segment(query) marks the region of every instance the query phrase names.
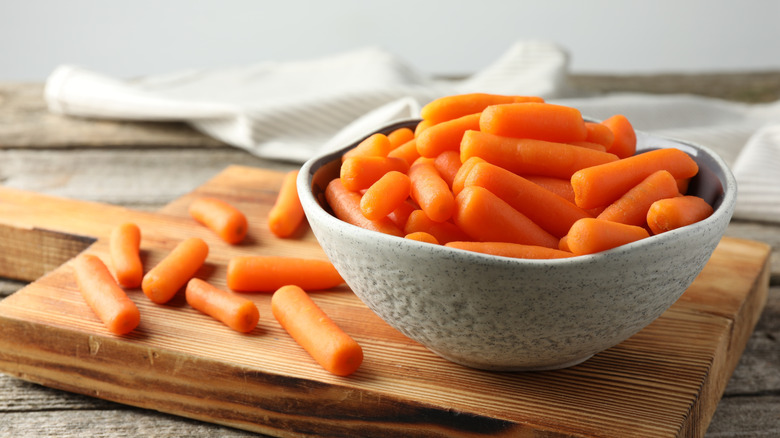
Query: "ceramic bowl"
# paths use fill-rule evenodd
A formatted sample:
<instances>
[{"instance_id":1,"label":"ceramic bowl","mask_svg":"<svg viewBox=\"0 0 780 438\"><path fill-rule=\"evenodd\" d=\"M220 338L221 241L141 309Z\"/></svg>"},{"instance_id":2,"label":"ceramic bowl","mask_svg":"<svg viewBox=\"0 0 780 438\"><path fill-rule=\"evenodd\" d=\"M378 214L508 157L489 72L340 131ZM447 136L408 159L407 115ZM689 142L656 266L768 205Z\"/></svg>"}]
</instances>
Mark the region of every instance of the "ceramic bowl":
<instances>
[{"instance_id":1,"label":"ceramic bowl","mask_svg":"<svg viewBox=\"0 0 780 438\"><path fill-rule=\"evenodd\" d=\"M627 339L655 320L679 298L703 268L723 235L733 213L736 199L736 181L724 161L705 147L638 132L638 150L675 147L691 155L701 169L690 185L690 193L703 197L715 207L714 215L699 223L596 254L553 260L526 260L487 255L409 240L366 230L341 221L332 215L322 200L326 183L338 175L341 154L358 143L349 144L337 151L313 158L302 166L298 181L299 196L309 223L322 248L353 291L369 308L390 325L445 359L473 368L500 371L546 370L573 366ZM402 126L416 126L416 119L389 125L378 132L388 133Z\"/></svg>"}]
</instances>

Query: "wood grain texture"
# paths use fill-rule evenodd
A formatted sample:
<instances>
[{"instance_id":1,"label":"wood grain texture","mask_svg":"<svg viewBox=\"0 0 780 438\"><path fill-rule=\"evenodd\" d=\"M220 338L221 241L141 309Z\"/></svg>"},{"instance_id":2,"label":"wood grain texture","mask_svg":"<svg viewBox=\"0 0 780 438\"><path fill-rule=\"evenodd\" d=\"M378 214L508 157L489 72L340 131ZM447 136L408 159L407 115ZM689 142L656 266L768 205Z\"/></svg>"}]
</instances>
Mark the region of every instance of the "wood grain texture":
<instances>
[{"instance_id":1,"label":"wood grain texture","mask_svg":"<svg viewBox=\"0 0 780 438\"><path fill-rule=\"evenodd\" d=\"M128 337L110 336L81 300L67 264L0 302L0 371L49 386L132 405L278 436L358 435L449 436L541 434L547 436L702 436L766 301L769 246L756 242L725 238L696 282L670 310L639 334L579 366L560 371L536 373L488 373L464 368L439 358L380 321L346 288L315 294L316 301L363 346L367 356L363 367L351 378L338 378L323 371L272 321L267 294L250 295L262 312L260 327L248 336L236 334L186 306L180 297L165 306L153 305L137 290L128 292L142 311L142 326ZM48 197L0 188L0 224L21 229L36 228L95 237L98 241L87 250L107 260L105 236L119 220L136 220L145 232L142 247L146 265L154 264L183 237L195 235L206 239L213 251L199 276L224 287L225 264L233 255L263 253L325 257L308 229L292 240L275 239L264 227L264 219L281 182L282 173L244 167L231 167L196 190L176 200L157 213L141 212L109 205ZM207 194L223 197L248 212L251 230L247 245L227 246L186 216L186 206L193 197Z\"/></svg>"}]
</instances>

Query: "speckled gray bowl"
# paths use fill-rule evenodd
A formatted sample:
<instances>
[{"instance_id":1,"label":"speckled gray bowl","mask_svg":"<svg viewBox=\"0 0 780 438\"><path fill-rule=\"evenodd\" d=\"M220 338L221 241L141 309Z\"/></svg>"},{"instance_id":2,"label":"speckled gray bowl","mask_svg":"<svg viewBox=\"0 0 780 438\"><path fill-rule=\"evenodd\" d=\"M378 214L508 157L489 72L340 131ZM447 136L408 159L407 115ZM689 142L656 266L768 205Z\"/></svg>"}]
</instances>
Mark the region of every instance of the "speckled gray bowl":
<instances>
[{"instance_id":1,"label":"speckled gray bowl","mask_svg":"<svg viewBox=\"0 0 780 438\"><path fill-rule=\"evenodd\" d=\"M303 165L298 178L299 195L311 228L327 255L356 295L384 321L445 359L473 368L501 371L544 370L564 368L583 362L593 355L625 340L652 322L674 303L694 280L712 254L732 216L736 198L736 181L723 160L707 149L693 144L661 138L638 132L638 150L675 147L689 153L700 165L700 173L690 184L690 191L708 200L715 208L714 214L702 222L598 254L555 260L525 260L486 255L428 244L365 230L338 220L318 202L328 181L337 176L341 153L355 145L348 145L339 151L314 158ZM416 120L390 125L379 132L387 133L401 126L415 126Z\"/></svg>"}]
</instances>

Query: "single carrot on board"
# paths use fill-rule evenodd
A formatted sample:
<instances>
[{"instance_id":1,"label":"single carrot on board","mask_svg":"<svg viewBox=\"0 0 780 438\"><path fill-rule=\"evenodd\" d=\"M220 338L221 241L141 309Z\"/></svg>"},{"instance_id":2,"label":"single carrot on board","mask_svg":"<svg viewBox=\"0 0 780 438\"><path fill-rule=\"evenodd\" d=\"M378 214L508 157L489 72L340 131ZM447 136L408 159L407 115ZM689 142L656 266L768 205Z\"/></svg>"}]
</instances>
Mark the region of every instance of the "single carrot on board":
<instances>
[{"instance_id":1,"label":"single carrot on board","mask_svg":"<svg viewBox=\"0 0 780 438\"><path fill-rule=\"evenodd\" d=\"M143 266L140 257L141 229L134 223L123 223L112 230L109 241L111 263L113 267L117 282L123 287L132 288L140 287L143 276Z\"/></svg>"},{"instance_id":2,"label":"single carrot on board","mask_svg":"<svg viewBox=\"0 0 780 438\"><path fill-rule=\"evenodd\" d=\"M460 160L460 155L459 151L451 150L453 151L446 151L438 155L433 162L434 166L445 181L451 188L456 175L462 164Z\"/></svg>"},{"instance_id":3,"label":"single carrot on board","mask_svg":"<svg viewBox=\"0 0 780 438\"><path fill-rule=\"evenodd\" d=\"M182 241L162 260L144 276L142 283L142 290L150 300L158 304L166 303L191 279L204 263L208 255L209 247L202 239L193 237Z\"/></svg>"},{"instance_id":4,"label":"single carrot on board","mask_svg":"<svg viewBox=\"0 0 780 438\"><path fill-rule=\"evenodd\" d=\"M423 211L418 209L411 212L408 217L404 227L404 231L407 235L419 232L423 232L434 236L439 243L443 244L452 241L468 240L471 237L467 234L451 221L436 222L427 217Z\"/></svg>"},{"instance_id":5,"label":"single carrot on board","mask_svg":"<svg viewBox=\"0 0 780 438\"><path fill-rule=\"evenodd\" d=\"M423 106L420 113L422 118L433 123L440 123L449 120L455 119L466 115L480 112L491 105L510 103L535 102L539 103L544 102L543 98L535 96L519 96L483 93L466 93L441 97L434 100Z\"/></svg>"},{"instance_id":6,"label":"single carrot on board","mask_svg":"<svg viewBox=\"0 0 780 438\"><path fill-rule=\"evenodd\" d=\"M659 170L667 170L677 179L693 177L698 171L698 166L694 160L684 152L675 148L663 148L649 151L611 162L582 169L571 176L571 181L575 194L575 203L584 210L608 205L618 198L651 174Z\"/></svg>"},{"instance_id":7,"label":"single carrot on board","mask_svg":"<svg viewBox=\"0 0 780 438\"><path fill-rule=\"evenodd\" d=\"M311 298L302 288L292 285L280 287L274 293L271 300L271 307L273 315L279 323L302 348L309 353L314 360L327 371L338 376L347 376L355 372L361 365L364 357L361 346L335 323Z\"/></svg>"},{"instance_id":8,"label":"single carrot on board","mask_svg":"<svg viewBox=\"0 0 780 438\"><path fill-rule=\"evenodd\" d=\"M416 143L416 139L413 139L395 148L388 153L387 157L403 159L410 166L420 155L417 149Z\"/></svg>"},{"instance_id":9,"label":"single carrot on board","mask_svg":"<svg viewBox=\"0 0 780 438\"><path fill-rule=\"evenodd\" d=\"M674 177L666 170L660 170L647 177L603 210L597 217L601 219L637 226L645 226L647 222L647 213L651 205L657 200L679 196L677 183Z\"/></svg>"},{"instance_id":10,"label":"single carrot on board","mask_svg":"<svg viewBox=\"0 0 780 438\"><path fill-rule=\"evenodd\" d=\"M257 326L259 319L259 312L257 306L249 299L218 288L203 280L193 277L187 284L185 291L186 302L195 309L216 319L234 330L245 333L252 331Z\"/></svg>"},{"instance_id":11,"label":"single carrot on board","mask_svg":"<svg viewBox=\"0 0 780 438\"><path fill-rule=\"evenodd\" d=\"M430 219L437 222L442 222L447 220L451 217L455 207L455 203L454 196L449 186L438 172L433 164L432 160L428 159L426 160L419 160L410 167L408 174L411 185L411 197L421 208Z\"/></svg>"},{"instance_id":12,"label":"single carrot on board","mask_svg":"<svg viewBox=\"0 0 780 438\"><path fill-rule=\"evenodd\" d=\"M604 124L596 122L590 122L586 121L585 124L587 132L585 141L602 145L606 148L610 147L614 142L615 136L610 127Z\"/></svg>"},{"instance_id":13,"label":"single carrot on board","mask_svg":"<svg viewBox=\"0 0 780 438\"><path fill-rule=\"evenodd\" d=\"M506 257L530 259L551 259L572 257L574 255L569 252L547 247L504 242L485 242L463 241L458 241L445 244L448 247L460 249L493 255Z\"/></svg>"},{"instance_id":14,"label":"single carrot on board","mask_svg":"<svg viewBox=\"0 0 780 438\"><path fill-rule=\"evenodd\" d=\"M360 202L360 207L361 211L366 218L370 220L378 220L387 216L407 200L411 192L411 187L410 178L404 173L396 171L390 171L384 175L376 182L370 186L362 196Z\"/></svg>"},{"instance_id":15,"label":"single carrot on board","mask_svg":"<svg viewBox=\"0 0 780 438\"><path fill-rule=\"evenodd\" d=\"M637 139L635 130L629 120L625 116L617 114L601 122L604 126L608 127L613 134L613 142L607 147L607 151L616 155L620 158L626 158L632 156L636 153Z\"/></svg>"},{"instance_id":16,"label":"single carrot on board","mask_svg":"<svg viewBox=\"0 0 780 438\"><path fill-rule=\"evenodd\" d=\"M533 139L525 139L508 137L477 131L468 131L464 134L461 146L461 161L464 162L470 158L476 156L518 174L528 174L549 176L568 179L580 169L619 160L616 156L609 153L566 144Z\"/></svg>"},{"instance_id":17,"label":"single carrot on board","mask_svg":"<svg viewBox=\"0 0 780 438\"><path fill-rule=\"evenodd\" d=\"M471 169L478 163L487 161L477 156L473 156L462 162L462 164L456 173L456 174L451 185L453 194L456 195L463 189L465 181Z\"/></svg>"},{"instance_id":18,"label":"single carrot on board","mask_svg":"<svg viewBox=\"0 0 780 438\"><path fill-rule=\"evenodd\" d=\"M414 139L415 138L414 131L407 127L402 127L390 132L387 136L392 148L396 148Z\"/></svg>"},{"instance_id":19,"label":"single carrot on board","mask_svg":"<svg viewBox=\"0 0 780 438\"><path fill-rule=\"evenodd\" d=\"M703 199L699 197L690 195L676 197L659 200L653 203L648 211L646 220L649 227L654 234L658 234L675 229L698 222L705 219L711 215L714 211L713 207Z\"/></svg>"},{"instance_id":20,"label":"single carrot on board","mask_svg":"<svg viewBox=\"0 0 780 438\"><path fill-rule=\"evenodd\" d=\"M533 139L564 143L574 141L584 141L587 137L587 128L579 110L572 107L548 103L511 103L490 106L483 111L480 120L480 130L486 133L509 137Z\"/></svg>"},{"instance_id":21,"label":"single carrot on board","mask_svg":"<svg viewBox=\"0 0 780 438\"><path fill-rule=\"evenodd\" d=\"M342 161L348 159L346 158L361 156L378 156L382 157L387 156L388 152L394 148L386 134L376 133L359 142L355 147L346 152L342 157Z\"/></svg>"},{"instance_id":22,"label":"single carrot on board","mask_svg":"<svg viewBox=\"0 0 780 438\"><path fill-rule=\"evenodd\" d=\"M405 173L409 170L409 164L404 160L400 158L390 157L374 157L356 157L348 158L342 162L340 170L340 178L345 188L352 191L357 191L366 189L381 178L386 173L393 170Z\"/></svg>"},{"instance_id":23,"label":"single carrot on board","mask_svg":"<svg viewBox=\"0 0 780 438\"><path fill-rule=\"evenodd\" d=\"M508 242L557 248L559 240L494 194L479 186L467 186L457 195L456 202L457 206L453 217L454 223L474 240L481 241Z\"/></svg>"},{"instance_id":24,"label":"single carrot on board","mask_svg":"<svg viewBox=\"0 0 780 438\"><path fill-rule=\"evenodd\" d=\"M140 322L140 313L137 307L115 280L105 264L96 256L89 254L84 254L74 259L73 266L78 286L82 296L89 306L110 332L119 335L128 333L136 328Z\"/></svg>"},{"instance_id":25,"label":"single carrot on board","mask_svg":"<svg viewBox=\"0 0 780 438\"><path fill-rule=\"evenodd\" d=\"M427 232L419 231L417 232L410 233L403 237L407 239L414 240L427 243L436 244L440 244L436 237Z\"/></svg>"},{"instance_id":26,"label":"single carrot on board","mask_svg":"<svg viewBox=\"0 0 780 438\"><path fill-rule=\"evenodd\" d=\"M336 178L326 185L325 197L328 204L337 218L343 221L362 228L402 237L404 234L398 226L391 220L387 217L377 220L371 220L366 218L363 214L360 207L361 197L359 193L352 191L346 189L342 183L340 178Z\"/></svg>"},{"instance_id":27,"label":"single carrot on board","mask_svg":"<svg viewBox=\"0 0 780 438\"><path fill-rule=\"evenodd\" d=\"M282 238L290 237L300 226L303 223L305 216L297 191L297 182L298 170L293 170L285 173L281 186L274 204L268 214L268 226L270 231L276 236Z\"/></svg>"},{"instance_id":28,"label":"single carrot on board","mask_svg":"<svg viewBox=\"0 0 780 438\"><path fill-rule=\"evenodd\" d=\"M559 238L567 234L568 230L575 221L591 215L567 200L516 174L498 166L486 162L476 164L469 173L464 184L465 187L474 186L483 187L500 198L549 233Z\"/></svg>"},{"instance_id":29,"label":"single carrot on board","mask_svg":"<svg viewBox=\"0 0 780 438\"><path fill-rule=\"evenodd\" d=\"M443 122L433 125L417 136L416 141L417 148L420 155L424 157L433 158L445 151L459 149L463 133L469 130L480 130L480 113L476 113Z\"/></svg>"},{"instance_id":30,"label":"single carrot on board","mask_svg":"<svg viewBox=\"0 0 780 438\"><path fill-rule=\"evenodd\" d=\"M571 252L578 255L592 254L607 250L649 237L649 233L645 228L637 226L624 224L595 218L584 218L575 222L566 237L566 244Z\"/></svg>"},{"instance_id":31,"label":"single carrot on board","mask_svg":"<svg viewBox=\"0 0 780 438\"><path fill-rule=\"evenodd\" d=\"M231 290L239 292L272 292L282 286L287 285L296 285L306 290L323 290L335 287L343 283L343 279L331 262L325 260L295 257L273 256L238 256L233 258L228 262L227 277L227 285Z\"/></svg>"},{"instance_id":32,"label":"single carrot on board","mask_svg":"<svg viewBox=\"0 0 780 438\"><path fill-rule=\"evenodd\" d=\"M229 203L217 198L205 197L197 199L190 204L188 209L189 213L196 221L210 229L219 237L226 242L230 244L238 244L244 239L248 231L248 222L246 216L238 209Z\"/></svg>"}]
</instances>

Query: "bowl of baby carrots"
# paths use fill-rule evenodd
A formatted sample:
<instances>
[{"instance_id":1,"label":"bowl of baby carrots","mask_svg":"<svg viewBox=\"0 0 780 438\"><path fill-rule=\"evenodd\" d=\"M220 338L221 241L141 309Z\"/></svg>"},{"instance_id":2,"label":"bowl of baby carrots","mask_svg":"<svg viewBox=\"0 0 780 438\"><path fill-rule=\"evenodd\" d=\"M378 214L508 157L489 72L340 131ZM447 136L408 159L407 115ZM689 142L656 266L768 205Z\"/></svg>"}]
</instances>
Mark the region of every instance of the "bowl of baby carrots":
<instances>
[{"instance_id":1,"label":"bowl of baby carrots","mask_svg":"<svg viewBox=\"0 0 780 438\"><path fill-rule=\"evenodd\" d=\"M729 224L736 200L736 182L725 161L704 146L636 131L627 118L619 114L601 121L585 118L577 109L547 102L537 97L474 93L438 98L423 107L420 118L393 123L335 151L312 158L301 167L297 182L299 197L310 226L327 255L353 292L384 321L442 358L472 368L497 371L551 370L574 366L636 334L663 313L683 294L706 264Z\"/></svg>"}]
</instances>

